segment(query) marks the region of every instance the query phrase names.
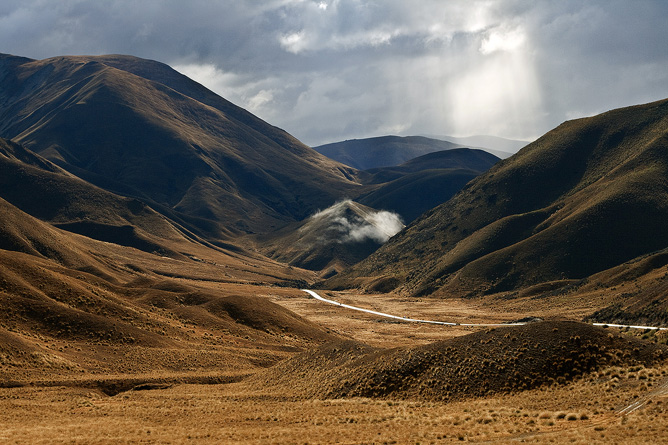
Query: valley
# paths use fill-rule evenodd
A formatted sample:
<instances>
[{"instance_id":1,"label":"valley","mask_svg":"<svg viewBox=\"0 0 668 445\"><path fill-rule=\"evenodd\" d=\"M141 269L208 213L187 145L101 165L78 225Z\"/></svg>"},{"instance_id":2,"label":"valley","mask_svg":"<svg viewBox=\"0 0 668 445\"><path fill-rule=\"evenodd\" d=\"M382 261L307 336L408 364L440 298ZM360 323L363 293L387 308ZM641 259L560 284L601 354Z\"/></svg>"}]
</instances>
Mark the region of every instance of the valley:
<instances>
[{"instance_id":1,"label":"valley","mask_svg":"<svg viewBox=\"0 0 668 445\"><path fill-rule=\"evenodd\" d=\"M631 435L642 434L647 442L659 443L666 440L664 419L668 396L665 387L668 377L668 368L664 365L605 366L565 384L544 385L537 388L447 401L427 400L421 397L304 397L296 395L293 388L259 385L248 381L250 373L267 372L243 365L230 373L230 357L217 356L217 371L151 371L143 375L95 373L61 380L0 389L0 405L4 413L0 418L1 440L8 442L50 442L62 438L77 442L141 441L178 443L192 441L238 443L306 442L310 443L337 442L350 443L364 441L381 443L487 441L504 443L510 441L538 441L606 443L623 440ZM320 303L296 292L277 292L276 288L254 287L253 294L267 298L328 327L342 336L365 341L376 348L409 347L462 336L475 331L470 328L385 323L364 314L343 316L335 307L323 308ZM448 308L452 316L471 317L483 322L495 313L454 301ZM427 317L436 311L423 302L410 306L416 315ZM188 358L190 367L208 368L201 354L191 354ZM620 412L640 398L646 398L647 403L627 415ZM405 309L409 302L396 299L389 304L397 310ZM107 395L115 380L122 391ZM336 295L342 300L358 300L355 295ZM371 308L375 299L367 297L360 298ZM220 373L220 360L225 360L226 373ZM100 381L107 381L110 386L95 386Z\"/></svg>"},{"instance_id":2,"label":"valley","mask_svg":"<svg viewBox=\"0 0 668 445\"><path fill-rule=\"evenodd\" d=\"M423 137L381 137L330 144L340 159L329 158L162 63L130 56L66 56L40 60L0 55L0 401L0 441L13 443L66 442L298 442L391 443L457 441L529 441L622 442L639 433L649 444L667 440L668 366L668 179L668 100L613 110L600 115L568 121L503 160L482 149ZM615 325L661 327L635 329Z\"/></svg>"}]
</instances>

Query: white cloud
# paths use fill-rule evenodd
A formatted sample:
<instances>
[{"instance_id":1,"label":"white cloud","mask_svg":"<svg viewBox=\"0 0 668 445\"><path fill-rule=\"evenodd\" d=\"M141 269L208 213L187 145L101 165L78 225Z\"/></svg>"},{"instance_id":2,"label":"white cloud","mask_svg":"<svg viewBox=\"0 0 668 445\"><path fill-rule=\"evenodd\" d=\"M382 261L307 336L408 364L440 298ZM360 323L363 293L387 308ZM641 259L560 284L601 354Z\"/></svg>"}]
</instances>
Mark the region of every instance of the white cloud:
<instances>
[{"instance_id":1,"label":"white cloud","mask_svg":"<svg viewBox=\"0 0 668 445\"><path fill-rule=\"evenodd\" d=\"M251 112L257 112L267 105L271 103L274 97L274 92L267 90L260 90L259 92L248 100L248 105Z\"/></svg>"},{"instance_id":2,"label":"white cloud","mask_svg":"<svg viewBox=\"0 0 668 445\"><path fill-rule=\"evenodd\" d=\"M356 203L350 200L346 200L336 203L328 208L318 212L310 217L307 224L314 224L327 226L320 229L326 238L321 240L322 242L336 241L340 243L357 243L371 240L381 244L386 242L404 227L401 217L397 213L386 211L368 211ZM349 211L350 208L357 209L356 213Z\"/></svg>"},{"instance_id":3,"label":"white cloud","mask_svg":"<svg viewBox=\"0 0 668 445\"><path fill-rule=\"evenodd\" d=\"M282 48L289 52L296 54L301 52L308 47L304 31L299 31L297 32L293 32L286 34L284 34L279 37L279 41Z\"/></svg>"}]
</instances>

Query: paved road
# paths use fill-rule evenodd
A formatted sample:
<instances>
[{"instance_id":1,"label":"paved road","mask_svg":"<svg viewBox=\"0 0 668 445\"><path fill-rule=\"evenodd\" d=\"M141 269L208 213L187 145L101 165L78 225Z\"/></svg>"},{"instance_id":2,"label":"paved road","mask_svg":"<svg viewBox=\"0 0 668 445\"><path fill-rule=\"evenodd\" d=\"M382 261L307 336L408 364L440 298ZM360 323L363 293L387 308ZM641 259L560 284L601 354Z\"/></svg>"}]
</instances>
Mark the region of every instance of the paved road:
<instances>
[{"instance_id":1,"label":"paved road","mask_svg":"<svg viewBox=\"0 0 668 445\"><path fill-rule=\"evenodd\" d=\"M610 324L606 323L592 323L592 325L597 326L609 327L630 328L636 329L659 330L668 330L668 328L662 327L647 326L633 325Z\"/></svg>"},{"instance_id":2,"label":"paved road","mask_svg":"<svg viewBox=\"0 0 668 445\"><path fill-rule=\"evenodd\" d=\"M527 324L523 322L509 323L460 323L428 320L416 319L398 316L357 307L341 303L336 301L323 298L319 294L312 290L306 289L300 289L309 294L314 298L323 302L345 308L375 315L407 322L435 324L439 325L456 326L483 327L508 326L519 326ZM595 326L613 327L656 330L668 330L668 328L661 327L645 326L596 323L591 323Z\"/></svg>"},{"instance_id":3,"label":"paved road","mask_svg":"<svg viewBox=\"0 0 668 445\"><path fill-rule=\"evenodd\" d=\"M326 299L322 297L314 291L306 289L302 289L302 291L306 292L316 299L324 302L345 308L377 315L383 317L390 318L402 321L409 322L433 324L441 325L456 326L490 327L499 326L519 326L527 324L522 322L514 323L497 323L487 324L465 323L461 323L416 319L388 314L367 309L357 307L345 304L332 300Z\"/></svg>"}]
</instances>

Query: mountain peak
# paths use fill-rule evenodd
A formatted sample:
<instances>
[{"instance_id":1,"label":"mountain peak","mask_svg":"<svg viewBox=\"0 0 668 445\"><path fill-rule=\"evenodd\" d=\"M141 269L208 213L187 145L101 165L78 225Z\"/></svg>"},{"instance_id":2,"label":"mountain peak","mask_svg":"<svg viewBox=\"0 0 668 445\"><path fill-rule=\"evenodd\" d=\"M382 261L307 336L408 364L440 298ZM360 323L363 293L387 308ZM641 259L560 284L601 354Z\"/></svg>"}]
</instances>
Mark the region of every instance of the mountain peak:
<instances>
[{"instance_id":1,"label":"mountain peak","mask_svg":"<svg viewBox=\"0 0 668 445\"><path fill-rule=\"evenodd\" d=\"M106 56L67 56L36 60L9 57L2 68L3 82L0 88L0 136L19 142L79 177L114 192L143 199L176 212L213 236L226 230L257 232L266 231L304 217L316 210L329 205L342 195L357 188L353 170L326 158L306 146L290 135L238 107L164 64L130 56L110 55Z\"/></svg>"}]
</instances>

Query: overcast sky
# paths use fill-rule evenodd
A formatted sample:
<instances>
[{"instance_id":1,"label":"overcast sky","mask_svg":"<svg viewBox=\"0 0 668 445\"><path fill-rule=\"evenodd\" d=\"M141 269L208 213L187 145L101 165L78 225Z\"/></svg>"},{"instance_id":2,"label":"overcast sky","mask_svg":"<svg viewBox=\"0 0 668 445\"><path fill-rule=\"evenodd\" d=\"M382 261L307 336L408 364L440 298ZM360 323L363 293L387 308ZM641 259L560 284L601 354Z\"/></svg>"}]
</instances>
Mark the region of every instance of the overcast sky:
<instances>
[{"instance_id":1,"label":"overcast sky","mask_svg":"<svg viewBox=\"0 0 668 445\"><path fill-rule=\"evenodd\" d=\"M265 120L284 129L309 145L387 134L421 134L462 136L484 134L527 140L535 138L567 119L595 114L614 108L668 98L668 0L509 0L487 1L465 0L179 0L2 0L0 7L0 52L40 59L65 54L129 54L165 62Z\"/></svg>"}]
</instances>

